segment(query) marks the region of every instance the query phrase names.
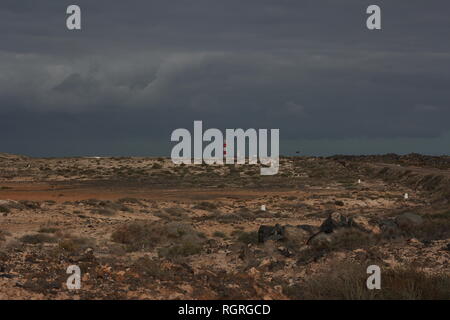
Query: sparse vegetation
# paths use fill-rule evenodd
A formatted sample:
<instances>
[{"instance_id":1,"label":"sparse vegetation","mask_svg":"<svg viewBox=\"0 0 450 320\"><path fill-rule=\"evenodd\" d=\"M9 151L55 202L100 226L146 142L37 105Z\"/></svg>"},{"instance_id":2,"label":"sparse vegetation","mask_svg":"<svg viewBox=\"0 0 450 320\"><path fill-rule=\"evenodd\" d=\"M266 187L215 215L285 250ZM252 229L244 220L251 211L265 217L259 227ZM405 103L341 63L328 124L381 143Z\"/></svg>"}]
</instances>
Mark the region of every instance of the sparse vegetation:
<instances>
[{"instance_id":1,"label":"sparse vegetation","mask_svg":"<svg viewBox=\"0 0 450 320\"><path fill-rule=\"evenodd\" d=\"M54 237L47 234L41 233L37 233L39 234L31 234L22 236L20 239L23 243L32 244L49 243L53 243L57 241L58 240Z\"/></svg>"},{"instance_id":2,"label":"sparse vegetation","mask_svg":"<svg viewBox=\"0 0 450 320\"><path fill-rule=\"evenodd\" d=\"M1 230L0 231L0 241L5 241L6 237L6 236L10 236L11 234L8 232Z\"/></svg>"},{"instance_id":3,"label":"sparse vegetation","mask_svg":"<svg viewBox=\"0 0 450 320\"><path fill-rule=\"evenodd\" d=\"M116 201L121 204L127 203L130 204L143 205L142 201L139 200L139 199L128 197L124 197L126 198L121 198Z\"/></svg>"},{"instance_id":4,"label":"sparse vegetation","mask_svg":"<svg viewBox=\"0 0 450 320\"><path fill-rule=\"evenodd\" d=\"M58 242L58 246L62 251L73 254L78 254L82 252L84 250L90 247L92 247L91 248L95 246L95 241L92 239L81 237L67 237L62 239Z\"/></svg>"},{"instance_id":5,"label":"sparse vegetation","mask_svg":"<svg viewBox=\"0 0 450 320\"><path fill-rule=\"evenodd\" d=\"M188 239L188 241L178 244L169 247L159 248L158 253L161 256L166 258L170 258L185 257L191 255L200 253L202 249L202 245L198 242L194 241L189 241Z\"/></svg>"},{"instance_id":6,"label":"sparse vegetation","mask_svg":"<svg viewBox=\"0 0 450 320\"><path fill-rule=\"evenodd\" d=\"M342 263L331 266L326 273L325 272L310 278L300 285L294 286L284 288L284 292L290 297L296 299L317 299L362 300L372 299L383 300L396 300L400 299L413 300L441 299L446 300L450 299L450 274L428 274L422 271L411 268L406 268L388 269L383 271L382 282L382 290L368 290L366 284L367 278L366 267L358 264Z\"/></svg>"},{"instance_id":7,"label":"sparse vegetation","mask_svg":"<svg viewBox=\"0 0 450 320\"><path fill-rule=\"evenodd\" d=\"M157 233L153 225L148 223L139 223L135 222L119 226L113 233L111 237L113 241L126 245L130 251L134 251L142 249L148 249L153 247L158 241L160 236L159 232Z\"/></svg>"},{"instance_id":8,"label":"sparse vegetation","mask_svg":"<svg viewBox=\"0 0 450 320\"><path fill-rule=\"evenodd\" d=\"M75 294L82 299L262 299L448 299L450 264L450 212L445 194L450 189L446 171L393 165L409 166L404 156L379 158L380 163L371 163L371 157L362 157L354 160L339 156L335 158L287 157L280 158L280 173L274 176L260 176L259 167L246 165L209 166L175 165L169 159L141 158L102 158L28 159L25 164L19 160L4 162L0 156L0 183L14 188L0 190L0 212L0 273L5 286L0 288L0 295L9 297L10 293L26 298L52 298ZM74 264L79 265L83 274L83 289L75 293L66 290L64 284L67 278L63 268ZM382 268L382 290L369 292L365 285L367 278L365 266L375 264ZM331 233L322 228L329 217L333 217ZM414 266L418 269L393 269L387 266ZM411 195L407 201L403 196L405 191ZM30 161L31 168L23 170ZM268 210L259 210L265 204Z\"/></svg>"},{"instance_id":9,"label":"sparse vegetation","mask_svg":"<svg viewBox=\"0 0 450 320\"><path fill-rule=\"evenodd\" d=\"M197 204L192 208L197 209L209 211L217 209L217 205L215 203L211 202L204 201Z\"/></svg>"},{"instance_id":10,"label":"sparse vegetation","mask_svg":"<svg viewBox=\"0 0 450 320\"><path fill-rule=\"evenodd\" d=\"M226 234L222 232L218 231L215 231L213 234L214 237L221 238L225 238L226 236Z\"/></svg>"},{"instance_id":11,"label":"sparse vegetation","mask_svg":"<svg viewBox=\"0 0 450 320\"><path fill-rule=\"evenodd\" d=\"M164 167L159 163L155 163L152 165L152 169L161 169Z\"/></svg>"},{"instance_id":12,"label":"sparse vegetation","mask_svg":"<svg viewBox=\"0 0 450 320\"><path fill-rule=\"evenodd\" d=\"M353 228L344 229L337 233L331 234L329 241L324 241L314 242L309 246L298 252L298 263L303 265L315 261L329 253L334 251L351 250L362 248L368 248L376 243L378 239L372 235Z\"/></svg>"},{"instance_id":13,"label":"sparse vegetation","mask_svg":"<svg viewBox=\"0 0 450 320\"><path fill-rule=\"evenodd\" d=\"M167 224L155 223L139 223L136 222L120 226L114 231L111 237L113 241L127 245L128 251L148 250L171 242L172 249L168 248L162 249L161 253L166 256L183 255L186 253L195 252L200 247L204 240L192 227L186 224L172 222Z\"/></svg>"},{"instance_id":14,"label":"sparse vegetation","mask_svg":"<svg viewBox=\"0 0 450 320\"><path fill-rule=\"evenodd\" d=\"M237 236L237 240L243 243L248 244L257 244L258 242L258 233L255 231L247 232L239 230L237 230L233 232L233 235Z\"/></svg>"},{"instance_id":15,"label":"sparse vegetation","mask_svg":"<svg viewBox=\"0 0 450 320\"><path fill-rule=\"evenodd\" d=\"M116 211L110 208L94 208L93 210L92 208L90 212L94 214L97 214L105 216L112 216L116 214Z\"/></svg>"},{"instance_id":16,"label":"sparse vegetation","mask_svg":"<svg viewBox=\"0 0 450 320\"><path fill-rule=\"evenodd\" d=\"M54 233L58 231L59 229L55 227L41 227L38 232L41 233Z\"/></svg>"}]
</instances>

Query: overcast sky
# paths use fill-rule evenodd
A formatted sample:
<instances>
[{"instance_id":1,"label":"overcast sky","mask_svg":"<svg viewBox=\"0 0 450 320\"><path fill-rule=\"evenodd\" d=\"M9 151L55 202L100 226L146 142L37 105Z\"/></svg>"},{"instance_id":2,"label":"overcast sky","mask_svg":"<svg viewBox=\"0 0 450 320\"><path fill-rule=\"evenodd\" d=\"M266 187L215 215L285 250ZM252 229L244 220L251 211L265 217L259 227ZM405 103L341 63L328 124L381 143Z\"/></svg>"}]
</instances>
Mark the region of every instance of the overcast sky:
<instances>
[{"instance_id":1,"label":"overcast sky","mask_svg":"<svg viewBox=\"0 0 450 320\"><path fill-rule=\"evenodd\" d=\"M205 128L280 128L281 154L293 154L297 150L309 155L418 152L433 154L450 154L450 2L434 0L365 1L359 0L136 0L123 1L102 0L0 0L0 151L39 156L101 155L169 155L171 149L170 134L176 128L192 128L194 120L202 120ZM376 3L382 8L382 31L369 31L366 27L366 7ZM82 9L82 31L69 31L66 27L66 7L77 3Z\"/></svg>"}]
</instances>

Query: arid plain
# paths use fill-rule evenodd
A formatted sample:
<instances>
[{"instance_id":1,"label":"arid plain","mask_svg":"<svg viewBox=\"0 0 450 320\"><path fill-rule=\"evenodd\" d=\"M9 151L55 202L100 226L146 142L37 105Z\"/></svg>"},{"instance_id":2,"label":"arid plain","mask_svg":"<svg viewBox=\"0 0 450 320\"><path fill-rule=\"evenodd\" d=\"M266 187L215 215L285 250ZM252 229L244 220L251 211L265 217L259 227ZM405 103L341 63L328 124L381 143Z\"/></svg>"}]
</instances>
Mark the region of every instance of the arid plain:
<instances>
[{"instance_id":1,"label":"arid plain","mask_svg":"<svg viewBox=\"0 0 450 320\"><path fill-rule=\"evenodd\" d=\"M450 157L435 157L412 154L408 155L309 157L284 157L280 159L280 173L274 176L260 176L259 166L241 165L210 166L204 165L175 165L166 158L34 158L0 153L0 299L450 299ZM382 272L382 290L367 290L366 266L376 264ZM66 268L77 264L81 270L81 290L68 290Z\"/></svg>"}]
</instances>

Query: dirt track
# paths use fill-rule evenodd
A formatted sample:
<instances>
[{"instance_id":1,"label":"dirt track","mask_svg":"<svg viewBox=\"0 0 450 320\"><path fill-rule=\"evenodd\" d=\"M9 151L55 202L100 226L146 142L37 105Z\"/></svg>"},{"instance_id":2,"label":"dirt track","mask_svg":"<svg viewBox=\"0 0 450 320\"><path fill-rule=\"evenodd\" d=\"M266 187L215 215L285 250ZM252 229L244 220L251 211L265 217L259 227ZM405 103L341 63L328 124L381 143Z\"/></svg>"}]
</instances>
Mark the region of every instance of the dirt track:
<instances>
[{"instance_id":1,"label":"dirt track","mask_svg":"<svg viewBox=\"0 0 450 320\"><path fill-rule=\"evenodd\" d=\"M221 189L219 190L200 188L195 189L191 188L173 189L157 188L144 188L136 184L136 186L114 187L107 187L103 185L96 187L91 184L84 184L74 185L71 183L60 183L56 184L46 183L28 183L2 183L2 186L8 188L0 191L0 199L23 200L41 201L52 200L60 203L68 201L76 201L96 198L102 200L116 200L127 197L151 200L163 200L167 201L172 200L192 201L207 200L223 200L227 198L242 199L254 199L255 197L279 195L280 196L297 196L299 192L291 190L266 190L236 189Z\"/></svg>"}]
</instances>

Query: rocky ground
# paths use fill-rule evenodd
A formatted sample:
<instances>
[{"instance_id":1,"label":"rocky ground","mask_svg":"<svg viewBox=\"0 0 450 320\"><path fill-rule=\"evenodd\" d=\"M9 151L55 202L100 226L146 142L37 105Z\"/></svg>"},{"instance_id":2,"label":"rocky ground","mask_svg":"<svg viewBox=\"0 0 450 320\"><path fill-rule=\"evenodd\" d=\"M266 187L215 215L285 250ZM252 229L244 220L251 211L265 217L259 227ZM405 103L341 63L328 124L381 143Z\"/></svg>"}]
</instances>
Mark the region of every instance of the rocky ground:
<instances>
[{"instance_id":1,"label":"rocky ground","mask_svg":"<svg viewBox=\"0 0 450 320\"><path fill-rule=\"evenodd\" d=\"M0 299L450 299L450 158L415 155L355 156L338 156L327 158L298 157L282 158L278 176L259 176L259 166L242 165L210 166L176 166L167 158L79 158L41 159L0 153ZM373 264L380 266L382 274L382 290L368 290L366 267ZM81 268L81 290L68 290L66 270L72 264Z\"/></svg>"}]
</instances>

